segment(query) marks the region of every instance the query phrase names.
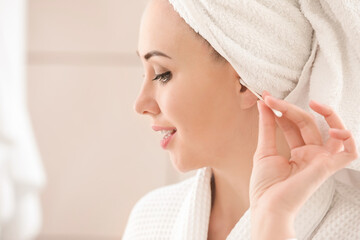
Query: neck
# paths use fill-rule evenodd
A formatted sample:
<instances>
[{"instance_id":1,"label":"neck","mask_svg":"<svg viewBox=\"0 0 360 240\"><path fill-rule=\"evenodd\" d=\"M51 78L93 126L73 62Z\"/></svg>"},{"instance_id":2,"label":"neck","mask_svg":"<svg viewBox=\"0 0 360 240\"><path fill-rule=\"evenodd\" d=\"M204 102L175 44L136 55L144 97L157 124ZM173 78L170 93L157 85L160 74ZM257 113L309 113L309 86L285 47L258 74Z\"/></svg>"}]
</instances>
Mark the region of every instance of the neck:
<instances>
[{"instance_id":1,"label":"neck","mask_svg":"<svg viewBox=\"0 0 360 240\"><path fill-rule=\"evenodd\" d=\"M211 214L214 218L223 220L222 221L231 228L236 224L241 217L250 206L249 197L249 187L252 164L251 157L250 160L248 158L248 164L241 164L241 167L235 167L233 165L227 169L220 169L212 167L212 173L213 171L212 180L212 207Z\"/></svg>"},{"instance_id":2,"label":"neck","mask_svg":"<svg viewBox=\"0 0 360 240\"><path fill-rule=\"evenodd\" d=\"M226 160L224 159L218 164L211 166L213 175L212 188L212 199L211 218L217 221L220 220L231 229L239 220L250 206L249 191L250 179L252 170L253 156L256 149L251 149L249 146L248 151L236 155L242 157L231 157ZM278 154L290 158L290 150L284 137L279 130L277 133L277 140Z\"/></svg>"}]
</instances>

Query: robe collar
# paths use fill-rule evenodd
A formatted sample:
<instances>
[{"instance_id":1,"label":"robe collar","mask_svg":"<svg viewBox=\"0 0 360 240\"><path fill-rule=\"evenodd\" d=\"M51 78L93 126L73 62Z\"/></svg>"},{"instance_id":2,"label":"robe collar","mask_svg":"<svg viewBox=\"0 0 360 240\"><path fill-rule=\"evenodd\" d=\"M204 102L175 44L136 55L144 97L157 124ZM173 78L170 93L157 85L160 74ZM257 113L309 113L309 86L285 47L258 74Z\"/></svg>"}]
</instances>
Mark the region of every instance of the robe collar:
<instances>
[{"instance_id":1,"label":"robe collar","mask_svg":"<svg viewBox=\"0 0 360 240\"><path fill-rule=\"evenodd\" d=\"M212 169L209 167L205 167L197 170L194 180L180 209L179 214L172 230L172 239L181 240L207 240L207 235L211 209L211 183ZM335 189L335 184L333 179L329 178L325 183L321 185L300 210L295 220L294 226L296 234L298 240L308 239L324 217L330 207L333 197ZM227 240L251 239L251 228L250 209L248 209L236 224L226 239Z\"/></svg>"}]
</instances>

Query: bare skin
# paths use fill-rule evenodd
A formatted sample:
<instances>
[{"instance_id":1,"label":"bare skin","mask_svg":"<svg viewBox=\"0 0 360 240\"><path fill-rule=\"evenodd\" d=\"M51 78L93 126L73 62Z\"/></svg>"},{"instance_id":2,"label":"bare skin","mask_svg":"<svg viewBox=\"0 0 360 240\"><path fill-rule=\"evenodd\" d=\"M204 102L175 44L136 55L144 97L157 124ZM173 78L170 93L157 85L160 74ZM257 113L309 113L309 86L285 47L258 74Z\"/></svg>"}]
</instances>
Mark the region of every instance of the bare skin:
<instances>
[{"instance_id":1,"label":"bare skin","mask_svg":"<svg viewBox=\"0 0 360 240\"><path fill-rule=\"evenodd\" d=\"M282 131L278 122L270 129L271 135L259 131L259 119L273 123L270 113L263 109L263 118L259 118L259 109L257 105L257 97L248 90L242 91L243 87L239 82L240 77L230 64L217 61L210 55L211 49L198 38L184 21L173 9L167 0L151 0L144 13L140 29L138 52L145 70L143 85L134 106L137 113L149 116L153 125L165 127L175 127L177 131L167 148L174 167L183 172L210 166L213 170L215 182L215 190L208 231L208 239L225 239L247 209L253 206L254 213L259 213L258 203L263 201L250 187L254 155L260 156L259 152L269 147L265 144L259 146L258 135L271 139L271 146L276 158L281 157L288 160L291 155L289 141ZM269 237L277 235L292 237L292 212L282 218L284 222L289 223L287 228L284 224L284 232L269 233ZM269 196L267 200L276 198L269 189L273 189L268 185L260 190L262 196ZM145 55L155 50L164 53L167 57L157 54L146 60ZM156 81L152 81L157 75L171 72L164 78ZM257 179L252 179L253 183L261 180L261 172L255 171ZM252 224L257 227L264 222L259 221ZM296 206L303 203L294 201ZM269 218L278 214L268 214ZM253 239L263 239L261 235ZM249 192L254 193L251 199ZM269 211L264 207L263 212ZM162 85L160 81L167 82ZM258 219L256 214L253 219ZM264 195L262 191L269 193ZM298 208L294 207L293 212Z\"/></svg>"},{"instance_id":2,"label":"bare skin","mask_svg":"<svg viewBox=\"0 0 360 240\"><path fill-rule=\"evenodd\" d=\"M345 167L359 156L355 142L351 132L346 129L341 119L336 112L327 105L311 100L308 105L317 113L323 116L329 127L329 138L323 143L319 128L311 114L296 106L283 100L272 97L268 92L263 91L265 102L258 101L259 117L259 136L257 148L253 160L253 168L250 183L250 202L253 240L266 240L295 238L294 219L299 210L321 184L337 171ZM280 126L286 138L291 151L291 159L285 158L278 153L275 140L276 124ZM283 112L283 118L276 118L270 108Z\"/></svg>"},{"instance_id":3,"label":"bare skin","mask_svg":"<svg viewBox=\"0 0 360 240\"><path fill-rule=\"evenodd\" d=\"M229 63L219 63L211 57L209 47L196 37L189 27L166 0L155 0L150 2L144 13L140 30L138 49L145 71L145 76L142 88L136 101L134 107L137 113L151 116L153 125L177 128L177 136L172 141L167 149L173 164L179 171L184 172L208 166L212 167L215 178L215 191L209 226L209 239L221 239L229 233L236 223L250 206L249 199L249 185L252 166L252 157L256 149L258 133L258 122L257 97L248 90L241 92L242 87L239 82L239 76ZM163 86L158 81L151 81L156 75L168 71L172 71L172 79ZM282 134L279 130L277 140L280 152L285 156L289 156L289 149ZM155 56L146 61L143 56L152 50L159 50L172 58Z\"/></svg>"}]
</instances>

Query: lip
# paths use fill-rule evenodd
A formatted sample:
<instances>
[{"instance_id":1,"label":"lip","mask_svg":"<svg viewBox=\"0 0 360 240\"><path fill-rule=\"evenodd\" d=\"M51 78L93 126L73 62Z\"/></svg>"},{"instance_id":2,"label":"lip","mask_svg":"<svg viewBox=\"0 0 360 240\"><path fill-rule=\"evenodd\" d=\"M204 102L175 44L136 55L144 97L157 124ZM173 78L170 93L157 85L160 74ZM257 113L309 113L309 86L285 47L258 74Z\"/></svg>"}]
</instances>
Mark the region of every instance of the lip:
<instances>
[{"instance_id":1,"label":"lip","mask_svg":"<svg viewBox=\"0 0 360 240\"><path fill-rule=\"evenodd\" d=\"M177 131L173 133L167 138L165 139L162 139L160 142L161 147L164 149L166 149L167 145L169 144L171 140L177 132Z\"/></svg>"},{"instance_id":2,"label":"lip","mask_svg":"<svg viewBox=\"0 0 360 240\"><path fill-rule=\"evenodd\" d=\"M172 127L168 127L154 126L156 125L152 126L152 128L154 131L169 130L173 130L177 128Z\"/></svg>"}]
</instances>

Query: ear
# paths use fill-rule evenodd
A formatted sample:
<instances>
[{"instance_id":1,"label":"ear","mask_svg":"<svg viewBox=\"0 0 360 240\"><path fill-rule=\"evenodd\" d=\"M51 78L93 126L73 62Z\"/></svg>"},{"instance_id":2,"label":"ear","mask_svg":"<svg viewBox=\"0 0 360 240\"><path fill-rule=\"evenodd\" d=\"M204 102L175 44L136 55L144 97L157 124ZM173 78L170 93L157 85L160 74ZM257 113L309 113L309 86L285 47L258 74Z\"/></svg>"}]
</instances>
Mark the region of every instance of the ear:
<instances>
[{"instance_id":1,"label":"ear","mask_svg":"<svg viewBox=\"0 0 360 240\"><path fill-rule=\"evenodd\" d=\"M234 68L229 64L230 70L231 70L235 80L235 85L236 93L238 96L240 107L242 109L248 109L254 106L257 107L257 101L259 100L257 96L255 95L248 89L240 83L240 80L241 78Z\"/></svg>"},{"instance_id":2,"label":"ear","mask_svg":"<svg viewBox=\"0 0 360 240\"><path fill-rule=\"evenodd\" d=\"M257 96L252 93L251 91L241 84L239 80L240 78L239 76L238 78L238 82L239 86L238 89L239 101L241 109L247 109L251 108L255 105L256 106L258 100L259 100Z\"/></svg>"}]
</instances>

